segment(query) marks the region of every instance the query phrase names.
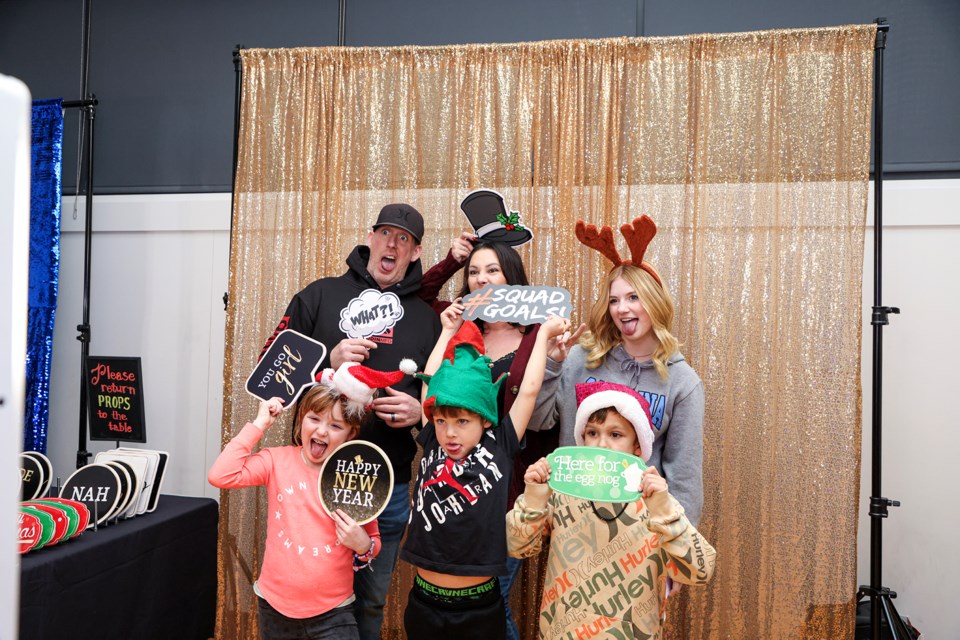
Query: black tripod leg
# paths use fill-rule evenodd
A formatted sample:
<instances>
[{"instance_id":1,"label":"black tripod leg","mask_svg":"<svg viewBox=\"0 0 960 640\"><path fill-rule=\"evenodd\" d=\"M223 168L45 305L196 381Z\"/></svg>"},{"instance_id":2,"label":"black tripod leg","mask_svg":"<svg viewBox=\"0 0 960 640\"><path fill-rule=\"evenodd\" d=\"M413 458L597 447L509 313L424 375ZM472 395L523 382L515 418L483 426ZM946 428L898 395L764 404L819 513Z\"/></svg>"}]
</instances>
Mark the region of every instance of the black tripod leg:
<instances>
[{"instance_id":1,"label":"black tripod leg","mask_svg":"<svg viewBox=\"0 0 960 640\"><path fill-rule=\"evenodd\" d=\"M896 609L889 595L883 594L877 598L881 605L884 618L886 619L891 640L909 640L911 636L909 630Z\"/></svg>"}]
</instances>

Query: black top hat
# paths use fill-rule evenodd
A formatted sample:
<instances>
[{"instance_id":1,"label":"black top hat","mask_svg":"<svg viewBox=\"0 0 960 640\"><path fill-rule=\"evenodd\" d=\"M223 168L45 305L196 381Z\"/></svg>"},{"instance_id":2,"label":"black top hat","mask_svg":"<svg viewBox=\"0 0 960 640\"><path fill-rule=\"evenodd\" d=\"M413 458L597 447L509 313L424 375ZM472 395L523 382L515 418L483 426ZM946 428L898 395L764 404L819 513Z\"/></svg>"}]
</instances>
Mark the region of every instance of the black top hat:
<instances>
[{"instance_id":1,"label":"black top hat","mask_svg":"<svg viewBox=\"0 0 960 640\"><path fill-rule=\"evenodd\" d=\"M501 242L510 246L518 246L530 241L533 236L531 231L521 224L518 212L508 212L504 204L503 196L496 191L487 189L479 189L468 193L461 202L460 207L473 227L480 241Z\"/></svg>"}]
</instances>

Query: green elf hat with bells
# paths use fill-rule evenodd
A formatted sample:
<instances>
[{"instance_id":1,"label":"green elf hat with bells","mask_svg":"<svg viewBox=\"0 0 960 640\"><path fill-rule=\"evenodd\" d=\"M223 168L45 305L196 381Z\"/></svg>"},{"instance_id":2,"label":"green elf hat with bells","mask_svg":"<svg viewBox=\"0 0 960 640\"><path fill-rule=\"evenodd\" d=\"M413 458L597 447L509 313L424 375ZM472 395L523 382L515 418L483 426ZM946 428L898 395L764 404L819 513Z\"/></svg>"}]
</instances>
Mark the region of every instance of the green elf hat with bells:
<instances>
[{"instance_id":1,"label":"green elf hat with bells","mask_svg":"<svg viewBox=\"0 0 960 640\"><path fill-rule=\"evenodd\" d=\"M473 322L465 322L450 340L439 368L432 376L418 373L417 377L428 383L428 396L423 406L424 413L429 420L433 420L433 408L438 405L462 408L476 413L496 427L499 422L497 399L499 390L506 376L501 376L496 382L492 382L490 370L493 362L485 355L482 337L478 328Z\"/></svg>"}]
</instances>

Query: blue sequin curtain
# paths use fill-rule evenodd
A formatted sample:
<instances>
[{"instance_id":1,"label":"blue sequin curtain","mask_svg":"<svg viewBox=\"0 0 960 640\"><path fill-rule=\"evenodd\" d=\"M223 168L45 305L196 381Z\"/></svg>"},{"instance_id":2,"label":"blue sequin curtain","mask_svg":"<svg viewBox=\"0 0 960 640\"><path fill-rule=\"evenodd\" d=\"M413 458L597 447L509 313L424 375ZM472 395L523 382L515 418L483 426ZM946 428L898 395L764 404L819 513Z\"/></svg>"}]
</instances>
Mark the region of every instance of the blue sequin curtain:
<instances>
[{"instance_id":1,"label":"blue sequin curtain","mask_svg":"<svg viewBox=\"0 0 960 640\"><path fill-rule=\"evenodd\" d=\"M57 296L60 253L61 171L63 127L62 99L33 101L32 116L31 203L28 323L27 343L25 417L23 451L46 452L49 410L49 387Z\"/></svg>"}]
</instances>

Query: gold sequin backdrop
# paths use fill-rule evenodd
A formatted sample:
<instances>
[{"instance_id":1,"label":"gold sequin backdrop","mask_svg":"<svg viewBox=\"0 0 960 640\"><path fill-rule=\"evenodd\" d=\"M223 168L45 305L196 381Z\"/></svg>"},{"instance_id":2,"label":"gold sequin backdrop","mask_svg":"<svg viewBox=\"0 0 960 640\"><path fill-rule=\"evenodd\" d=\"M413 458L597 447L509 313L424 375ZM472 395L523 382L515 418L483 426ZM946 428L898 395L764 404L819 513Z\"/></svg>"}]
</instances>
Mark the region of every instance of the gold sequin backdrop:
<instances>
[{"instance_id":1,"label":"gold sequin backdrop","mask_svg":"<svg viewBox=\"0 0 960 640\"><path fill-rule=\"evenodd\" d=\"M533 283L567 287L576 303L575 319L583 316L608 265L574 238L575 219L614 225L646 212L660 227L647 258L659 268L678 305L676 332L706 387L703 533L718 549L719 566L710 587L684 589L669 610L668 638L852 638L861 426L860 386L861 282L868 171L874 25L680 37L428 47L243 50L242 105L231 253L222 440L228 441L256 411L242 387L291 295L315 278L343 273L345 256L365 235L382 204L409 201L425 214L424 264L436 263L465 222L457 203L471 188L496 187L535 232L535 241L521 250ZM267 517L262 489L224 491L221 498L218 638L256 638L256 609L250 584L258 572ZM411 580L408 567L394 577L384 636L402 637L402 606ZM536 586L530 575L514 602L528 613L521 624L527 638L533 633ZM289 431L287 423L269 431L266 445L283 444Z\"/></svg>"}]
</instances>

